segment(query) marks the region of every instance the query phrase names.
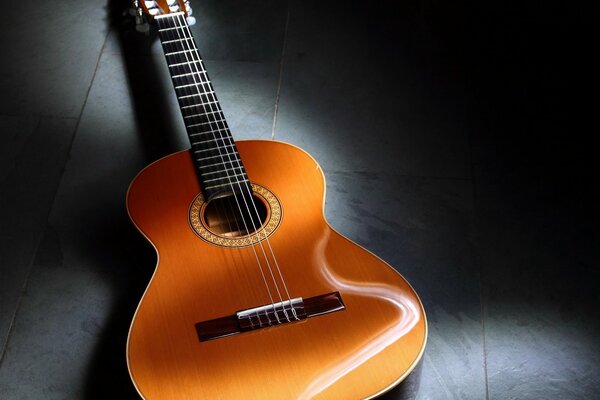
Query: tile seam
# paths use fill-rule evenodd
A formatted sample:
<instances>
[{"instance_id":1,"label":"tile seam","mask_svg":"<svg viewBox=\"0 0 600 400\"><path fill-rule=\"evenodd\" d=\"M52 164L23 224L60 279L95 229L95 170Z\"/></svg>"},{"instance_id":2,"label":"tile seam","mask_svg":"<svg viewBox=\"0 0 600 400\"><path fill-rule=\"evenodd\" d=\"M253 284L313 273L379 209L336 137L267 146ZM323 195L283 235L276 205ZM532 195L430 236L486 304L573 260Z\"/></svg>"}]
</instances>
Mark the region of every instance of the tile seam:
<instances>
[{"instance_id":1,"label":"tile seam","mask_svg":"<svg viewBox=\"0 0 600 400\"><path fill-rule=\"evenodd\" d=\"M31 257L27 263L28 269L22 284L13 313L12 314L4 342L1 347L0 352L0 368L2 367L6 352L13 330L14 323L17 315L20 308L21 302L26 290L27 284L31 270L31 266L42 238L35 244L33 253ZM41 125L42 117L39 115L37 115L37 122L34 129L33 128L33 133L37 132ZM43 232L42 235L43 238Z\"/></svg>"},{"instance_id":2,"label":"tile seam","mask_svg":"<svg viewBox=\"0 0 600 400\"><path fill-rule=\"evenodd\" d=\"M282 47L280 64L278 81L275 102L273 116L273 120L271 136L271 140L274 140L275 136L275 132L277 121L281 89L284 67L286 51L287 43L288 31L290 16L290 0L287 3L287 11L284 32L283 43Z\"/></svg>"},{"instance_id":3,"label":"tile seam","mask_svg":"<svg viewBox=\"0 0 600 400\"><path fill-rule=\"evenodd\" d=\"M478 250L477 242L473 240L472 245L475 262L478 264L479 274L480 308L481 318L482 354L484 381L484 399L489 400L489 380L488 373L486 328L485 326L486 312L484 276L484 266ZM473 146L471 130L467 136L469 151L470 180L472 185L473 219L474 238L477 238L477 212L476 214L477 206L476 177L474 171Z\"/></svg>"},{"instance_id":4,"label":"tile seam","mask_svg":"<svg viewBox=\"0 0 600 400\"><path fill-rule=\"evenodd\" d=\"M90 82L86 91L85 98L77 118L46 115L39 115L35 130L40 129L42 118L57 118L69 120L77 120L73 130L72 136L67 150L65 163L62 167L60 174L50 205L46 219L45 227L42 234L37 242L27 265L28 270L21 289L13 315L10 322L9 327L5 341L2 346L0 357L0 368L2 367L14 329L14 325L16 321L21 305L22 301L27 289L34 262L41 243L46 233L48 224L48 217L52 210L56 197L71 151L81 120L84 111L88 100L91 89L96 77L102 55L105 49L110 29L107 29L103 43L98 55L92 76Z\"/></svg>"}]
</instances>

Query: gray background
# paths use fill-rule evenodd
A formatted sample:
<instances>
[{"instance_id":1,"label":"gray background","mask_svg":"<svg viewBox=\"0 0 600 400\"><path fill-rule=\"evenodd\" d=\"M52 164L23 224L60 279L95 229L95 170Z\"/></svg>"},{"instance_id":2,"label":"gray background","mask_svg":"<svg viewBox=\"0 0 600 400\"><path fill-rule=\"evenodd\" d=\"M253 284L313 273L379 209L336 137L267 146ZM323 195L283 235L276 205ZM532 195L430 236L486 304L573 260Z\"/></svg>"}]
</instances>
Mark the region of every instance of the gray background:
<instances>
[{"instance_id":1,"label":"gray background","mask_svg":"<svg viewBox=\"0 0 600 400\"><path fill-rule=\"evenodd\" d=\"M284 140L304 148L320 162L328 179L327 218L336 229L393 264L414 286L424 303L429 323L429 341L419 369L387 399L589 399L598 396L598 232L592 147L586 139L597 124L591 118L597 110L586 99L592 52L590 12L555 1L528 5L427 0L398 3L389 1L359 2L247 0L196 0L192 3L198 22L192 29L235 137ZM125 343L129 321L154 267L154 254L127 219L123 199L129 182L141 168L157 158L188 146L159 43L134 31L132 21L122 15L128 2L39 1L23 0L5 7L1 30L0 107L0 399L79 399L136 398L125 364Z\"/></svg>"}]
</instances>

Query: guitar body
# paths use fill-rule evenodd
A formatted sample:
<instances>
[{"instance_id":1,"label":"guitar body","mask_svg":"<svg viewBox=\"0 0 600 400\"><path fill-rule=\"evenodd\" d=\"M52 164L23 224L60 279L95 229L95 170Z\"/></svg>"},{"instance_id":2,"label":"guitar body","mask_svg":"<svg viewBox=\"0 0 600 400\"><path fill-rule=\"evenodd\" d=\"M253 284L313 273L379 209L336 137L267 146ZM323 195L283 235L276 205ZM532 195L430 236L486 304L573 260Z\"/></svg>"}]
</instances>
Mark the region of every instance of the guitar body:
<instances>
[{"instance_id":1,"label":"guitar body","mask_svg":"<svg viewBox=\"0 0 600 400\"><path fill-rule=\"evenodd\" d=\"M382 260L334 231L323 217L325 184L321 168L307 153L291 145L273 141L239 141L236 146L251 181L269 190L279 202L278 223L268 238L291 296L305 298L338 291L345 306L343 310L302 320L205 341L200 340L195 324L271 303L252 246L226 246L211 242L194 230L189 214L200 189L190 151L184 151L166 157L145 168L133 181L128 192L127 206L131 219L156 249L158 257L156 270L133 319L128 338L127 359L131 377L141 396L146 399L351 399L373 398L391 388L407 376L421 357L425 345L427 326L421 302L406 280Z\"/></svg>"}]
</instances>

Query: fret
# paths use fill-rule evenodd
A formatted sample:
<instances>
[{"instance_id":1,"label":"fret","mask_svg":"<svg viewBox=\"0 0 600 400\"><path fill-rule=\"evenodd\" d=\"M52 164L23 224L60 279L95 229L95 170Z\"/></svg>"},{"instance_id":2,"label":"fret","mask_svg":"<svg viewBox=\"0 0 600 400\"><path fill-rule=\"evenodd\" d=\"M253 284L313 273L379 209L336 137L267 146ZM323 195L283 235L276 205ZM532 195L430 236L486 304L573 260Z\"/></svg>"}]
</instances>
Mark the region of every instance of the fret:
<instances>
[{"instance_id":1,"label":"fret","mask_svg":"<svg viewBox=\"0 0 600 400\"><path fill-rule=\"evenodd\" d=\"M175 18L168 20L165 18L163 18L167 15L164 15L160 16L156 16L154 17L160 29L171 28L176 28L185 29L186 25L180 23L179 19L177 19L177 23ZM176 14L172 14L170 15L174 15Z\"/></svg>"},{"instance_id":2,"label":"fret","mask_svg":"<svg viewBox=\"0 0 600 400\"><path fill-rule=\"evenodd\" d=\"M203 107L196 111L200 111L199 112L196 116L197 118L199 114L203 116L209 114L215 114L222 113L222 110L220 109L218 101L212 102L208 101L210 102L203 103L201 106ZM219 115L220 118L223 115Z\"/></svg>"},{"instance_id":3,"label":"fret","mask_svg":"<svg viewBox=\"0 0 600 400\"><path fill-rule=\"evenodd\" d=\"M182 73L187 73L185 68L192 66L197 73L206 74L203 63L199 60L195 59L188 59L187 57L184 59L180 58L173 60L168 60L168 66L176 69L172 72L176 75Z\"/></svg>"},{"instance_id":4,"label":"fret","mask_svg":"<svg viewBox=\"0 0 600 400\"><path fill-rule=\"evenodd\" d=\"M219 138L209 139L197 142L191 142L192 146L196 145L200 145L206 143L222 140L223 141L228 140L233 142L233 139L229 137L221 137L223 138ZM211 132L206 132L209 133L213 133Z\"/></svg>"},{"instance_id":5,"label":"fret","mask_svg":"<svg viewBox=\"0 0 600 400\"><path fill-rule=\"evenodd\" d=\"M202 116L210 114L215 114L222 113L222 110L218 109L219 110L205 111L200 114L195 115L197 116Z\"/></svg>"},{"instance_id":6,"label":"fret","mask_svg":"<svg viewBox=\"0 0 600 400\"><path fill-rule=\"evenodd\" d=\"M209 175L217 173L232 171L234 172L238 170L243 170L242 166L238 166L240 167L228 168L227 168L223 170L214 171L205 173L200 172L200 175L205 176L205 175Z\"/></svg>"},{"instance_id":7,"label":"fret","mask_svg":"<svg viewBox=\"0 0 600 400\"><path fill-rule=\"evenodd\" d=\"M190 104L192 105L187 105L180 108L182 109L186 109L194 107L202 106L202 104ZM200 95L214 94L214 91L208 91L210 92L205 92ZM219 103L217 102L216 102L217 104Z\"/></svg>"},{"instance_id":8,"label":"fret","mask_svg":"<svg viewBox=\"0 0 600 400\"><path fill-rule=\"evenodd\" d=\"M208 131L204 132L200 132L194 133L189 134L189 136L190 138L194 136L201 135L205 135L213 133L214 132Z\"/></svg>"},{"instance_id":9,"label":"fret","mask_svg":"<svg viewBox=\"0 0 600 400\"><path fill-rule=\"evenodd\" d=\"M215 158L222 157L220 158L235 156L237 155L237 152L233 152L235 153L231 153L221 154L207 157L197 158L196 159L197 161L201 161ZM230 162L233 160L227 160Z\"/></svg>"},{"instance_id":10,"label":"fret","mask_svg":"<svg viewBox=\"0 0 600 400\"><path fill-rule=\"evenodd\" d=\"M168 67L175 67L179 66L192 64L194 63L198 63L198 61L194 60L190 61L188 61L172 64L168 64ZM204 71L198 71L198 73L207 73Z\"/></svg>"},{"instance_id":11,"label":"fret","mask_svg":"<svg viewBox=\"0 0 600 400\"><path fill-rule=\"evenodd\" d=\"M191 53L191 58L195 61L201 62L198 56L198 50L194 42L184 42L180 40L176 40L176 43L167 44L163 41L163 49L166 56L178 55L183 59L188 59L189 55L183 52Z\"/></svg>"},{"instance_id":12,"label":"fret","mask_svg":"<svg viewBox=\"0 0 600 400\"><path fill-rule=\"evenodd\" d=\"M187 125L186 126L187 129L190 129L199 127L203 127L208 125L208 129L211 130L207 133L212 133L225 132L229 133L229 130L226 124L225 120L221 119L217 121L207 121L195 124ZM204 134L204 132L191 132L188 136L192 137L199 134ZM216 128L215 128L210 124L215 124ZM223 127L218 127L220 123Z\"/></svg>"},{"instance_id":13,"label":"fret","mask_svg":"<svg viewBox=\"0 0 600 400\"><path fill-rule=\"evenodd\" d=\"M209 78L205 71L199 70L189 65L178 65L171 68L171 74L174 85L181 85L196 82L205 82L209 81Z\"/></svg>"},{"instance_id":14,"label":"fret","mask_svg":"<svg viewBox=\"0 0 600 400\"><path fill-rule=\"evenodd\" d=\"M158 21L161 21L167 18L172 18L173 21L175 17L183 16L181 15L185 14L181 11L177 12L175 12L168 14L163 14L155 16L154 19Z\"/></svg>"},{"instance_id":15,"label":"fret","mask_svg":"<svg viewBox=\"0 0 600 400\"><path fill-rule=\"evenodd\" d=\"M204 112L205 115L210 114L217 114L222 113L222 110L219 109L219 110L208 111Z\"/></svg>"},{"instance_id":16,"label":"fret","mask_svg":"<svg viewBox=\"0 0 600 400\"><path fill-rule=\"evenodd\" d=\"M197 60L195 55L189 50L185 50L180 52L174 52L166 56L167 64L173 65L181 63L185 64L189 64L191 68L194 68L199 71L203 69L201 64ZM183 65L177 66L178 67L183 68ZM183 54L185 53L191 53L189 54Z\"/></svg>"},{"instance_id":17,"label":"fret","mask_svg":"<svg viewBox=\"0 0 600 400\"><path fill-rule=\"evenodd\" d=\"M226 163L224 163L218 162L220 163L215 163L208 165L203 165L197 167L200 169L208 168L212 167L217 166L222 166ZM227 162L232 165L233 165L233 162L236 161L238 165L238 167L233 167L236 169L244 168L243 167L239 159L239 157L237 160L228 160Z\"/></svg>"},{"instance_id":18,"label":"fret","mask_svg":"<svg viewBox=\"0 0 600 400\"><path fill-rule=\"evenodd\" d=\"M204 113L188 115L187 115L182 118L193 118L200 117L207 114L205 111ZM200 104L197 106L202 106L203 109L205 105L206 106L210 104L219 104L219 102L217 101L208 101L205 103Z\"/></svg>"},{"instance_id":19,"label":"fret","mask_svg":"<svg viewBox=\"0 0 600 400\"><path fill-rule=\"evenodd\" d=\"M178 99L183 99L193 97L197 97L202 95L204 93L194 93L196 94L192 94L183 96L179 96Z\"/></svg>"},{"instance_id":20,"label":"fret","mask_svg":"<svg viewBox=\"0 0 600 400\"><path fill-rule=\"evenodd\" d=\"M160 32L175 30L182 29L183 32L183 28L182 26L178 26L176 27L166 28L162 29L158 29L159 33Z\"/></svg>"},{"instance_id":21,"label":"fret","mask_svg":"<svg viewBox=\"0 0 600 400\"><path fill-rule=\"evenodd\" d=\"M199 126L207 125L213 123L224 122L222 123L227 122L223 119L216 121L209 121L201 123L189 125L186 126L186 128L191 128ZM220 113L222 113L222 111L217 111Z\"/></svg>"},{"instance_id":22,"label":"fret","mask_svg":"<svg viewBox=\"0 0 600 400\"><path fill-rule=\"evenodd\" d=\"M193 156L203 194L208 199L212 196L237 184L236 191L249 182L234 141L208 75L205 69L197 47L185 20L175 17L180 14L157 17L159 35L182 115L188 135L192 148L190 152Z\"/></svg>"},{"instance_id":23,"label":"fret","mask_svg":"<svg viewBox=\"0 0 600 400\"><path fill-rule=\"evenodd\" d=\"M193 104L189 106L185 106L181 107L182 111L182 115L186 116L189 115L202 113L204 109L202 106L203 102L198 104ZM214 104L218 104L218 101L217 103Z\"/></svg>"},{"instance_id":24,"label":"fret","mask_svg":"<svg viewBox=\"0 0 600 400\"><path fill-rule=\"evenodd\" d=\"M214 178L210 179L204 180L204 183L221 180L228 179L241 176L246 177L246 174L244 173L240 174L228 175L225 177ZM246 179L247 178L243 179L246 180Z\"/></svg>"},{"instance_id":25,"label":"fret","mask_svg":"<svg viewBox=\"0 0 600 400\"><path fill-rule=\"evenodd\" d=\"M204 85L208 85L206 86L202 86L203 92L204 94L204 91L208 91L212 89L210 79L209 81L207 77L203 78L199 75L193 72L186 75L190 76L194 76L191 78L187 78L181 82L173 82L175 86L176 85L179 86L183 85L194 84L199 86ZM178 83L181 83L181 85L178 85ZM175 77L173 80L176 79Z\"/></svg>"},{"instance_id":26,"label":"fret","mask_svg":"<svg viewBox=\"0 0 600 400\"><path fill-rule=\"evenodd\" d=\"M186 76L194 75L203 73L206 74L206 72L204 71L197 71L199 72L194 72L182 74L174 75L172 77L173 79L181 77Z\"/></svg>"},{"instance_id":27,"label":"fret","mask_svg":"<svg viewBox=\"0 0 600 400\"><path fill-rule=\"evenodd\" d=\"M199 83L195 82L195 83L183 85L175 86L175 89L185 88L186 87L197 86L202 83Z\"/></svg>"},{"instance_id":28,"label":"fret","mask_svg":"<svg viewBox=\"0 0 600 400\"><path fill-rule=\"evenodd\" d=\"M183 117L184 119L189 118L193 118L202 116L205 114L192 114L194 115L186 116Z\"/></svg>"},{"instance_id":29,"label":"fret","mask_svg":"<svg viewBox=\"0 0 600 400\"><path fill-rule=\"evenodd\" d=\"M200 132L194 133L189 134L190 137L207 134L214 133L218 133L223 132L229 134L230 134L230 132L228 128L222 128L212 129L211 127L211 131L204 132ZM208 122L201 124L202 125L214 123L212 122Z\"/></svg>"},{"instance_id":30,"label":"fret","mask_svg":"<svg viewBox=\"0 0 600 400\"><path fill-rule=\"evenodd\" d=\"M243 180L235 182L231 182L224 184L208 186L209 187L204 187L205 190L221 187L228 186L232 186L237 184L248 183L248 181L247 179L243 179Z\"/></svg>"},{"instance_id":31,"label":"fret","mask_svg":"<svg viewBox=\"0 0 600 400\"><path fill-rule=\"evenodd\" d=\"M220 109L218 101L209 101L202 104L202 115L211 114L222 113L222 110Z\"/></svg>"},{"instance_id":32,"label":"fret","mask_svg":"<svg viewBox=\"0 0 600 400\"><path fill-rule=\"evenodd\" d=\"M185 37L171 37L173 38L168 38L169 40L162 41L163 48L166 52L170 52L182 50L191 50L198 51L198 50L193 39Z\"/></svg>"},{"instance_id":33,"label":"fret","mask_svg":"<svg viewBox=\"0 0 600 400\"><path fill-rule=\"evenodd\" d=\"M223 122L221 123L226 123L226 121L222 119L221 120L209 121L193 125L188 126L188 128L197 126L201 126L210 124L214 123L218 123ZM194 133L189 136L195 135L199 134L198 133Z\"/></svg>"},{"instance_id":34,"label":"fret","mask_svg":"<svg viewBox=\"0 0 600 400\"><path fill-rule=\"evenodd\" d=\"M203 96L199 99L196 97L192 98L189 98L181 100L180 101L180 106L184 106L194 104L198 107L198 103L204 100ZM193 113L198 113L203 112L203 108L199 107L195 108L190 108L183 110L182 111L182 115L189 115ZM215 106L215 107L220 108L219 106Z\"/></svg>"},{"instance_id":35,"label":"fret","mask_svg":"<svg viewBox=\"0 0 600 400\"><path fill-rule=\"evenodd\" d=\"M184 40L185 40L193 41L193 38L183 38L181 39L172 40L164 41L163 40L162 44L168 44L176 42L180 42Z\"/></svg>"},{"instance_id":36,"label":"fret","mask_svg":"<svg viewBox=\"0 0 600 400\"><path fill-rule=\"evenodd\" d=\"M235 144L230 144L228 145L220 146L207 149L195 150L194 153L200 153L210 151L225 149L225 151L227 147L235 147ZM229 154L231 153L226 153Z\"/></svg>"},{"instance_id":37,"label":"fret","mask_svg":"<svg viewBox=\"0 0 600 400\"><path fill-rule=\"evenodd\" d=\"M209 112L204 112L202 113L185 116L183 117L184 119L189 118L195 118L203 116L209 113L218 112L216 111L213 111ZM208 102L202 104L203 107L210 104L220 104L217 102ZM221 112L220 110L219 112Z\"/></svg>"},{"instance_id":38,"label":"fret","mask_svg":"<svg viewBox=\"0 0 600 400\"><path fill-rule=\"evenodd\" d=\"M210 121L202 122L203 123L188 126L188 128L190 127L206 125L215 124L221 124L219 123L225 124L228 122L223 119L215 119L214 121Z\"/></svg>"},{"instance_id":39,"label":"fret","mask_svg":"<svg viewBox=\"0 0 600 400\"><path fill-rule=\"evenodd\" d=\"M205 90L211 87L209 82L197 82L193 84L199 91L196 93L189 94L185 94L186 92L187 91L183 90L177 89L177 94L181 94L183 95L178 98L184 98L192 96L200 96L204 94L205 94ZM189 88L187 92L189 92L190 90Z\"/></svg>"},{"instance_id":40,"label":"fret","mask_svg":"<svg viewBox=\"0 0 600 400\"><path fill-rule=\"evenodd\" d=\"M196 51L198 50L194 48L192 49L179 51L167 53L165 53L165 56L171 56L173 55L187 53Z\"/></svg>"}]
</instances>

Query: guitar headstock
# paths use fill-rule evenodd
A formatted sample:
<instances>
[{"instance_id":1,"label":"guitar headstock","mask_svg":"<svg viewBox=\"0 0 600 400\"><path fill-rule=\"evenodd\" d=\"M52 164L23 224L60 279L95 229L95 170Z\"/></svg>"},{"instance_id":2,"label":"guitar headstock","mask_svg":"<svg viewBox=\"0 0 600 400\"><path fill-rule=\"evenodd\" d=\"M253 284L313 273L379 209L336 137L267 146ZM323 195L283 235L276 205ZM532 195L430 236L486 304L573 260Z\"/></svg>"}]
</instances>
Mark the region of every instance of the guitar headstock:
<instances>
[{"instance_id":1,"label":"guitar headstock","mask_svg":"<svg viewBox=\"0 0 600 400\"><path fill-rule=\"evenodd\" d=\"M189 25L194 25L195 21L195 18L191 16L192 10L188 0L132 0L133 7L135 12L136 22L136 30L143 32L148 32L148 22L152 20L157 16L173 13L184 12Z\"/></svg>"}]
</instances>

